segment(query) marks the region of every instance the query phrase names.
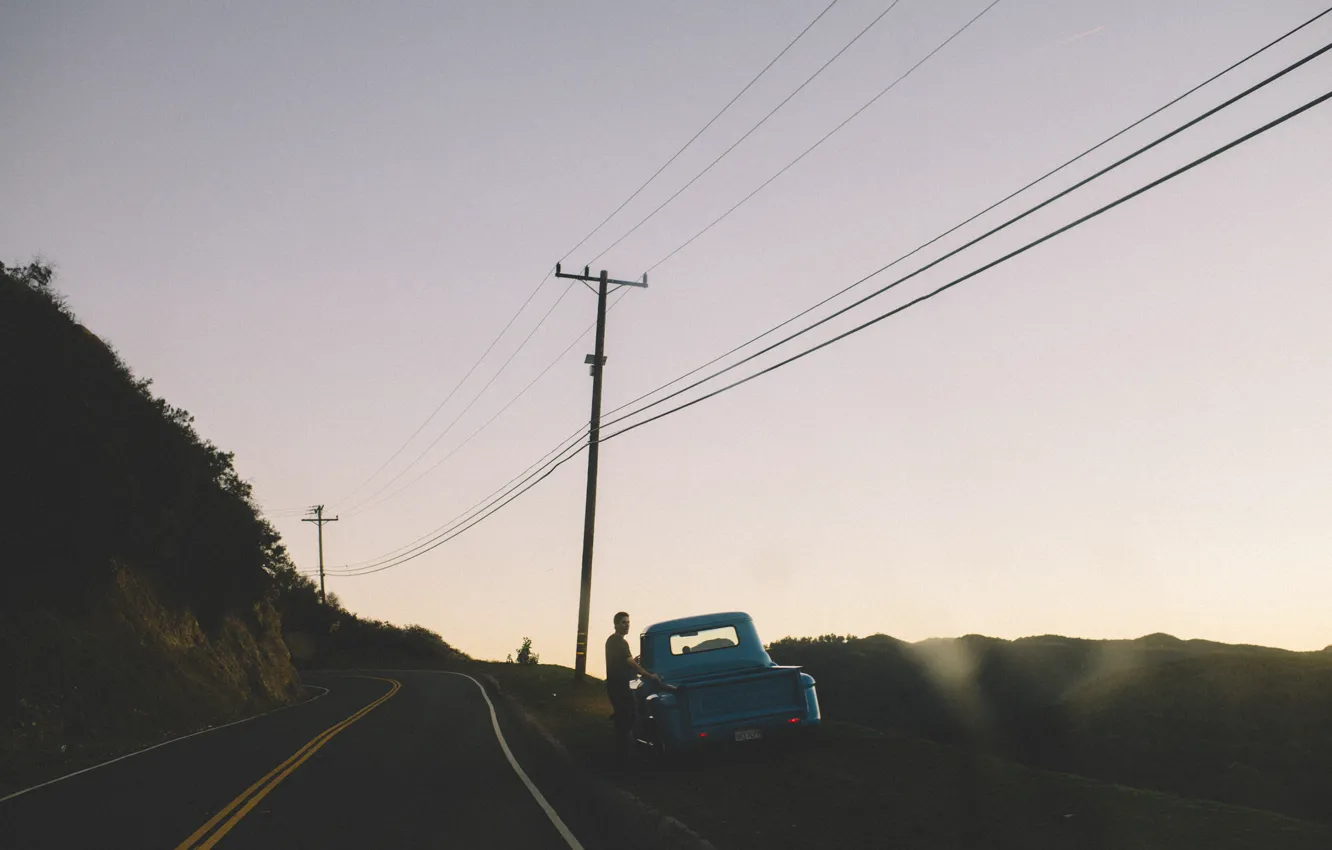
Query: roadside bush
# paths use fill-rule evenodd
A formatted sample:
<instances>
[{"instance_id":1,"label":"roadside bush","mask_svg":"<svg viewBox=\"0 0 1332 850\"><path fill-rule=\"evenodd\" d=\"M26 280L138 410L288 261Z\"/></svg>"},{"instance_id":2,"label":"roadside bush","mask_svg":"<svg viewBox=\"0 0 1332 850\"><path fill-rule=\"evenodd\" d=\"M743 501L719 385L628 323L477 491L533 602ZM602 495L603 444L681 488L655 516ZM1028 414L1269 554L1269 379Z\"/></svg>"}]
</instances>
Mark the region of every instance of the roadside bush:
<instances>
[{"instance_id":1,"label":"roadside bush","mask_svg":"<svg viewBox=\"0 0 1332 850\"><path fill-rule=\"evenodd\" d=\"M516 663L520 665L534 665L539 663L539 655L532 651L532 640L528 637L523 637L521 646L516 652L516 657L511 654L506 657L506 662L511 663Z\"/></svg>"}]
</instances>

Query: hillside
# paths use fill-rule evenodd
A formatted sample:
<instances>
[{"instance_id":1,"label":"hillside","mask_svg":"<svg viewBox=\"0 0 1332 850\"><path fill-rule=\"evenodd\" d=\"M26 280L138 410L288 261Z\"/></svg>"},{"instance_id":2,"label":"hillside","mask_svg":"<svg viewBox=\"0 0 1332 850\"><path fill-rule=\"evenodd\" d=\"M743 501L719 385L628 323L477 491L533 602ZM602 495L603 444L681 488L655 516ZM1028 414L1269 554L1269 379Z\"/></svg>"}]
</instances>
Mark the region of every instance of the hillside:
<instances>
[{"instance_id":1,"label":"hillside","mask_svg":"<svg viewBox=\"0 0 1332 850\"><path fill-rule=\"evenodd\" d=\"M1098 641L1046 636L1009 641L978 636L908 643L883 635L859 638L831 636L780 640L769 651L779 663L803 665L818 680L821 702L829 716L897 734L968 746L1031 766L1196 798L1259 808L1307 819L1332 821L1332 773L1325 768L1332 758L1332 657L1326 652L1302 653L1152 635L1135 640Z\"/></svg>"},{"instance_id":2,"label":"hillside","mask_svg":"<svg viewBox=\"0 0 1332 850\"><path fill-rule=\"evenodd\" d=\"M335 594L328 594L327 604L320 603L316 584L295 572L285 570L276 575L277 603L281 617L283 638L298 669L340 669L382 667L432 668L451 669L471 660L469 656L451 646L438 633L419 625L400 626L359 616L345 609Z\"/></svg>"},{"instance_id":3,"label":"hillside","mask_svg":"<svg viewBox=\"0 0 1332 850\"><path fill-rule=\"evenodd\" d=\"M0 269L0 395L6 411L5 462L9 495L0 528L4 545L0 573L0 776L30 776L288 703L302 692L281 635L277 611L277 576L295 574L275 531L259 516L231 455L199 436L188 413L151 394L149 381L136 378L108 345L79 323L52 287L51 269L36 265Z\"/></svg>"}]
</instances>

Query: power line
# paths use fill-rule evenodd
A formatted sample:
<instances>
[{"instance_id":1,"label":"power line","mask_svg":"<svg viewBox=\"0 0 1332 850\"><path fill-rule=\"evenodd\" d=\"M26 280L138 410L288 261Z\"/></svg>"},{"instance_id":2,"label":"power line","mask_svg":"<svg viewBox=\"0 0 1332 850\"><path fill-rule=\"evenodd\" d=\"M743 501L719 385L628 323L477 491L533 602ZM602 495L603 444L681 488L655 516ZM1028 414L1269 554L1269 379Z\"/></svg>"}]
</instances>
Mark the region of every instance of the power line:
<instances>
[{"instance_id":1,"label":"power line","mask_svg":"<svg viewBox=\"0 0 1332 850\"><path fill-rule=\"evenodd\" d=\"M890 266L902 261L968 224L983 215L1077 161L1173 104L1260 52L1268 48L1265 47L1214 76L1125 128L1053 169L946 231L938 235L895 260ZM863 278L770 328L693 369L609 411L606 415L611 415L673 385L743 349L774 332L821 307L864 282L867 278ZM981 15L977 15L903 75L897 78L889 87L894 86L936 53L945 45L978 19ZM814 149L811 147L758 188L761 189ZM656 268L688 244L687 242L651 267ZM728 215L759 191L754 191L725 214ZM813 146L816 147L847 123L848 119ZM692 241L721 220L720 218L688 240ZM983 14L999 1L996 0L979 14ZM866 103L856 114L863 110L870 104ZM888 91L884 89L875 99ZM1316 18L1306 23L1312 23ZM1268 47L1277 42L1273 41Z\"/></svg>"},{"instance_id":2,"label":"power line","mask_svg":"<svg viewBox=\"0 0 1332 850\"><path fill-rule=\"evenodd\" d=\"M753 78L718 112L642 184L560 258L561 263L584 244L632 201L706 131L821 19L834 7L839 0L833 0L812 20ZM485 359L550 277L553 267L546 274L513 316L459 382L422 423L372 475L336 502L343 503L375 478L396 459L411 441L429 424Z\"/></svg>"},{"instance_id":3,"label":"power line","mask_svg":"<svg viewBox=\"0 0 1332 850\"><path fill-rule=\"evenodd\" d=\"M479 502L455 516L447 522L409 544L380 557L353 565L330 568L329 573L334 575L353 576L376 571L379 566L402 564L422 553L423 549L484 511L498 500L502 500L516 489L522 489L524 484L545 472L580 454L586 445L580 433L576 440L563 445L558 452L549 453L540 461L533 464Z\"/></svg>"},{"instance_id":4,"label":"power line","mask_svg":"<svg viewBox=\"0 0 1332 850\"><path fill-rule=\"evenodd\" d=\"M430 538L427 542L411 548L414 552L354 571L338 573L344 576L360 576L382 571L405 563L423 555L472 527L529 490L546 478L562 465L582 453L588 446L581 441L565 449L561 454L551 458L526 475L522 480L510 486L500 495L474 507L448 524L447 528Z\"/></svg>"},{"instance_id":5,"label":"power line","mask_svg":"<svg viewBox=\"0 0 1332 850\"><path fill-rule=\"evenodd\" d=\"M365 505L359 511L369 510L387 502L409 489L461 450L520 399L524 393L539 381L562 357L566 353L581 341L586 334L575 339L562 353L561 357L553 361L517 395L480 427L419 475L393 492L376 501ZM586 431L585 425L579 435Z\"/></svg>"},{"instance_id":6,"label":"power line","mask_svg":"<svg viewBox=\"0 0 1332 850\"><path fill-rule=\"evenodd\" d=\"M611 421L608 425L618 422L636 415L650 408L679 395L750 360L810 330L876 296L929 268L982 240L1046 205L1104 174L1173 136L1220 110L1247 96L1285 74L1309 61L1329 49L1332 45L1329 45L1321 50L1317 51L1238 95L1189 122L1177 129L1091 176L1014 218L942 257L901 279L895 281L866 297L822 320L743 360L685 388L673 394L644 407ZM701 398L676 407L664 413L618 431L604 439L610 438L647 422L692 405L705 398L709 398L717 393L711 393ZM880 273L900 261L900 258L859 280L853 286L857 285ZM716 392L721 392L734 387L770 370L765 370ZM615 410L624 409L622 405ZM800 354L795 359L805 354Z\"/></svg>"},{"instance_id":7,"label":"power line","mask_svg":"<svg viewBox=\"0 0 1332 850\"><path fill-rule=\"evenodd\" d=\"M998 258L927 293L911 300L853 328L725 386L612 433L603 438L603 442L723 393L831 345L932 298L953 287L1011 259L1112 209L1170 180L1332 98L1332 90L1323 95L1236 139L1144 186Z\"/></svg>"},{"instance_id":8,"label":"power line","mask_svg":"<svg viewBox=\"0 0 1332 850\"><path fill-rule=\"evenodd\" d=\"M720 216L647 269L649 273L665 262L714 227L839 131L894 88L907 77L966 30L1002 0L993 1L910 68L825 135Z\"/></svg>"},{"instance_id":9,"label":"power line","mask_svg":"<svg viewBox=\"0 0 1332 850\"><path fill-rule=\"evenodd\" d=\"M453 428L457 423L476 403L503 373L568 294L572 287L572 283L561 294L518 346L473 398L435 438L432 442L399 472L376 491L352 507L348 509L349 516L354 514L398 480L436 446Z\"/></svg>"},{"instance_id":10,"label":"power line","mask_svg":"<svg viewBox=\"0 0 1332 850\"><path fill-rule=\"evenodd\" d=\"M1323 95L1147 184L1099 208L957 278L929 292L857 326L735 382L642 421L630 425L602 438L603 442L716 396L829 346L940 294L948 289L987 271L1099 216L1185 173L1202 164L1332 98L1332 90ZM353 575L364 575L398 566L423 555L481 522L538 484L581 451L581 447L555 461L549 462L537 473L533 473L518 486L512 488L499 500L493 501L481 512L474 514L467 524L454 527L415 553Z\"/></svg>"},{"instance_id":11,"label":"power line","mask_svg":"<svg viewBox=\"0 0 1332 850\"><path fill-rule=\"evenodd\" d=\"M544 369L492 416L461 442L420 474L384 497L374 501L364 501L348 514L358 513L385 503L414 486L450 458L459 452L477 436L484 431L524 395L556 365L595 328L595 322L587 328L553 359L548 363ZM623 297L621 292L608 306L607 311L613 310Z\"/></svg>"},{"instance_id":12,"label":"power line","mask_svg":"<svg viewBox=\"0 0 1332 850\"><path fill-rule=\"evenodd\" d=\"M817 23L839 0L833 0L812 20L748 83L674 154L626 199L561 257L561 263L585 243L636 197L704 133ZM421 432L453 397L489 354L550 277L551 268L524 302L469 370L432 412L374 473L334 503L344 503L382 473ZM352 509L356 511L386 488L382 488ZM394 480L413 465L413 460Z\"/></svg>"},{"instance_id":13,"label":"power line","mask_svg":"<svg viewBox=\"0 0 1332 850\"><path fill-rule=\"evenodd\" d=\"M717 113L623 202L585 236L561 258L561 262L586 242L636 197L706 131L823 17L838 1L833 0L748 83ZM691 186L755 131L856 42L901 1L894 1L830 59L762 119L684 186L614 243L595 257L594 262L626 238L659 212L676 197ZM436 416L480 365L549 278L550 272L545 276L465 375L422 423L373 474L336 502L340 505L369 483L387 468ZM421 453L380 489L350 509L348 515L357 512L396 481L436 445L439 440L457 423L456 419ZM535 332L535 328L518 348L522 348ZM489 382L473 401L490 386ZM537 326L541 325L549 315L549 311ZM512 355L505 365L512 360Z\"/></svg>"},{"instance_id":14,"label":"power line","mask_svg":"<svg viewBox=\"0 0 1332 850\"><path fill-rule=\"evenodd\" d=\"M737 101L829 11L839 0L833 0L798 34L748 83L717 113L641 185L561 258L561 262L585 243L631 202L687 149Z\"/></svg>"},{"instance_id":15,"label":"power line","mask_svg":"<svg viewBox=\"0 0 1332 850\"><path fill-rule=\"evenodd\" d=\"M341 570L352 569L386 560L397 552L410 548L417 543L431 537L469 513L479 507L539 465L550 456L568 448L565 444L581 440L585 437L590 427L584 423L576 430L560 441L555 448L549 451L526 469L515 476L462 513L445 523L426 533L412 542L385 555L366 561L348 565L341 565L332 569ZM595 329L595 323L586 330L577 338L558 356L548 364L541 374L524 388L524 392L532 386L591 331ZM475 431L467 438L470 440L482 431L522 395L522 392L514 399L486 423ZM623 296L623 293L608 305L608 312L613 309ZM398 491L408 488L427 473L423 473ZM442 458L437 464L447 458ZM385 499L392 497L396 492Z\"/></svg>"},{"instance_id":16,"label":"power line","mask_svg":"<svg viewBox=\"0 0 1332 850\"><path fill-rule=\"evenodd\" d=\"M265 517L276 518L282 518L291 516L304 515L308 510L308 508L266 508L262 506L255 506L256 510Z\"/></svg>"},{"instance_id":17,"label":"power line","mask_svg":"<svg viewBox=\"0 0 1332 850\"><path fill-rule=\"evenodd\" d=\"M352 570L385 562L400 552L411 549L417 544L434 536L475 510L530 472L552 456L568 450L572 444L582 440L589 432L589 425L581 425L578 429L560 441L556 448L549 451L535 462L469 508L442 525L435 528L408 544L379 557L362 562L331 568L337 570ZM595 328L595 323L574 341L558 356L525 388L524 392L534 384L589 332ZM475 436L497 418L507 406L469 436L468 440ZM607 311L613 310L625 294L621 293L609 304ZM430 471L428 471L400 489L406 489ZM437 465L447 458L442 458ZM517 400L517 396L510 403Z\"/></svg>"},{"instance_id":18,"label":"power line","mask_svg":"<svg viewBox=\"0 0 1332 850\"><path fill-rule=\"evenodd\" d=\"M890 268L939 241L1106 145L1216 80L1332 12L1330 7L1206 79L1120 130L1071 158L964 220L899 257L884 268ZM681 381L741 350L834 300L870 279L866 276L759 334L685 373L609 411L609 416ZM653 268L665 261L669 256L655 264Z\"/></svg>"},{"instance_id":19,"label":"power line","mask_svg":"<svg viewBox=\"0 0 1332 850\"><path fill-rule=\"evenodd\" d=\"M1119 136L1146 120L1229 71L1240 65L1301 29L1307 26L1330 12L1332 12L1332 9L1327 9L1292 30L1291 31L1282 36L1260 49L1234 64L1205 81L1196 86L1133 124L1130 125L1127 127L1125 129L1120 131L1114 135L1065 163L1062 165L1034 181L1032 183L1029 183L1021 189L1017 190L1017 191L1009 195L978 213L967 220L922 245L902 257L901 257L896 260L893 263L890 263L889 265L884 267L884 269L880 269L879 271L874 273L875 275L889 267L890 267L898 262L905 259L927 246L955 231L966 224L972 221L975 220L976 218L988 212L1011 198L1047 178L1047 177L1080 159L1093 151ZM810 24L806 26L805 30L802 30L802 32L796 37L796 39L789 44L783 50L781 53L765 67L756 78L753 80L743 89L741 91L735 98L734 97L730 103L727 104L727 107L723 108L722 112L719 112L716 116L703 127L703 129L696 133L689 143L686 143L686 146L676 153L676 155L674 156L670 160L667 161L667 163L661 167L654 175L652 176L652 178L649 178L649 180L643 184L643 186L641 186L623 203L621 204L621 206L611 214L611 216L608 216L603 222L593 229L593 231L588 234L585 238L578 243L578 245L571 249L568 253L566 253L566 259L569 253L576 249L588 240L587 239L589 238L617 213L619 212L620 209L621 209L640 192L644 189L652 179L655 179L655 177L658 176L664 168L666 167L677 157L682 153L684 149L688 147L688 145L691 144L704 131L713 123L717 120L718 117L732 104L739 98L739 96L749 89L748 88L751 87L756 82L759 77L761 77L771 65L776 62L795 42L799 40L799 38L805 34L809 28L812 27L814 23L816 23L831 8L831 5L835 4L835 0L834 0L834 4L830 4L829 7L825 8L821 14L814 19ZM803 312L787 320L737 347L732 349L728 352L714 359L681 376L654 390L651 391L643 395L612 410L611 413L617 412L631 405L650 395L661 390L660 390L677 383L693 374L695 374L708 366L715 363L719 360L755 342L756 341L816 309L839 295L854 287L859 285L869 278L862 278L861 280L841 290L829 298L825 299L807 310L803 311ZM467 378L477 368L477 365L485 358L498 342L505 332L508 330L511 326L517 317L527 305L534 297L538 291L548 278L549 272L546 277L543 277L542 281L538 284L537 288L533 290L533 292L528 297L524 304L519 308L519 311L509 320L509 322L505 325L505 328L501 332L486 350L485 352L483 352L481 358L479 358L476 364L472 367L472 369L468 372L468 374L464 376L464 379L455 387L454 390L450 393L449 397L446 397L444 401L436 409L426 421L422 423L422 425L413 434L411 437L409 437L408 440L401 446L399 447L399 449L395 452L385 464L383 465L368 479L348 494L348 497L365 485L366 483L368 483L381 472L388 464L391 463L393 459L395 459L417 434L419 434L420 432L425 426L438 412L450 398L451 398L453 394L455 394L457 390L463 382L465 382L465 380L467 379ZM786 170L792 166L798 161L814 149L812 148L793 161L721 217L710 224L701 231L693 236L690 240L688 240L674 251L673 251L665 257L664 257L652 266L651 269L654 269L658 266L663 263L681 250L695 239L702 235L703 233L710 229L731 213L741 205ZM554 365L554 362L557 362L557 361L554 361L548 366L546 368L540 375L537 376L538 377L531 382L515 398L510 400L511 401L507 404L483 426L467 438L464 442L464 445L492 422L501 414L508 408L510 406L537 381L549 371L549 369ZM638 424L646 424L646 422L642 422L642 423L638 423L636 425L630 426L630 428L622 429L611 436L615 436L633 427L638 427ZM979 13L982 15L995 5L999 0L995 0L995 3L992 3ZM841 129L841 127L844 126L847 121L851 120L850 118L845 121L832 131L834 133ZM854 114L851 117L854 118L856 114L859 114L860 111L863 111L870 104L868 103ZM620 419L614 421L621 421L630 415L636 415L637 413L642 412L641 410L640 411L635 411L633 414L628 414L626 417L620 417ZM574 343L571 343L571 345L569 346L570 349L572 346L576 344L586 333L585 331L584 334L574 341ZM767 370L755 374L749 378L744 379L746 381L753 377L757 377L757 375L766 373ZM943 45L942 44L926 57L926 59L933 55L933 52L937 52ZM964 29L981 16L978 15L963 28ZM817 143L814 147L816 147L828 138L828 136L826 136ZM269 513L270 515L279 515L279 511L265 512L265 513ZM411 486L412 483L414 483L417 481L420 480L420 477L423 477L423 476L420 476L411 482L407 486ZM890 89L892 86L899 82L902 78L899 77L892 85L889 86ZM444 460L438 462L433 466L431 468L432 471L436 467ZM659 401L664 401L679 394L675 394ZM682 405L681 407L691 405L699 400L695 400L694 402L690 402L689 405ZM676 408L666 412L668 413L682 408ZM886 14L887 11L891 10L892 7L891 5L883 14ZM562 357L569 349L567 347L564 352L561 354ZM875 98L876 101L878 97L885 93L887 89ZM918 63L917 66L913 66L911 70L915 70L915 67L918 67L920 63ZM956 37L957 33L950 37L950 41L953 37ZM390 494L388 498L392 498L393 495L396 495L396 493L395 494ZM752 359L752 358L746 358L746 361L741 361L743 363L743 362L747 362L747 360ZM646 421L652 421L652 419L659 418L659 416ZM838 314L833 315L840 315L840 312L845 312L840 310ZM722 392L724 389L729 389L731 387L723 388ZM710 397L711 395L710 393L709 396L705 396L704 398ZM967 244L974 244L974 241ZM863 300L856 304L863 303ZM788 340L795 337L788 337ZM529 340L531 338L531 334L528 337ZM691 386L697 386L697 384L691 385ZM453 453L452 451L451 453L450 453L450 457ZM764 351L771 350L770 348ZM803 354L797 356L804 356ZM783 361L783 363L790 361ZM944 42L945 45L948 41ZM851 306L857 306L852 304ZM783 340L784 343L787 340ZM736 363L735 365L741 365ZM428 474L429 470L427 470L427 474ZM382 488L379 492L382 492ZM876 23L878 19L876 18ZM872 103L873 100L869 102ZM828 134L830 136L832 133ZM716 375L710 377L715 377ZM879 16L882 17L882 14ZM512 360L512 357L509 359ZM432 446L435 445L432 443ZM458 448L461 448L461 445ZM908 71L907 73L911 73ZM1197 119L1197 120L1201 120L1201 119ZM828 318L832 318L832 317L828 317ZM727 370L723 370L723 371L727 371ZM721 373L717 373L717 374L721 374ZM581 435L580 435L580 439L581 439ZM525 344L526 340L524 341Z\"/></svg>"},{"instance_id":20,"label":"power line","mask_svg":"<svg viewBox=\"0 0 1332 850\"><path fill-rule=\"evenodd\" d=\"M1310 25L1322 17L1332 12L1332 8L1330 8L1318 14L1274 40L1245 57L1229 66L1225 69L1212 76L1158 108L1144 117L1139 119L1123 129L1094 146L1079 154L1036 180L1032 181L1022 188L991 205L984 210L972 216L960 224L955 226L942 234L914 249L910 252L857 281L850 286L846 287L827 299L825 299L814 306L770 329L726 353L679 377L639 397L616 408L609 412L614 413L624 409L649 396L695 373L742 348L784 326L806 314L832 299L856 286L858 286L876 275L888 269L927 246L955 231L966 224L1015 196L1028 189L1071 164L1082 158L1120 136L1174 104L1225 74L1255 57L1288 37ZM977 238L944 256L935 261L925 268L927 268L940 262L968 247L1011 224L1019 219L1052 202L1085 184L1091 180L1124 163L1150 148L1160 143L1171 136L1195 124L1214 113L1258 89L1292 70L1309 61L1329 48L1324 47L1323 50L1317 51L1292 65L1280 72L1228 101L1172 132L1127 157L1123 158L1113 165L1106 168L1086 179L1053 197L1015 218ZM678 395L706 381L723 373L756 357L797 336L842 313L879 294L903 281L899 280L855 303L841 311L830 316L820 322L805 329L794 335L788 337L775 345L768 348L726 369L712 375L702 381L696 383L676 393L659 400L651 405L646 406L623 416L607 424L612 424L638 414L649 408ZM483 504L492 497L488 497L484 499L478 505ZM573 437L564 439L561 444L568 442ZM417 541L430 537L430 533L421 538ZM582 431L577 432L578 438L580 440ZM913 275L925 270L923 268L918 270ZM553 453L549 451L545 457L548 457ZM510 485L517 478L509 480ZM528 467L529 470L533 467Z\"/></svg>"},{"instance_id":21,"label":"power line","mask_svg":"<svg viewBox=\"0 0 1332 850\"><path fill-rule=\"evenodd\" d=\"M872 28L898 4L901 0L894 0L888 7L875 18L833 56L761 119L683 186L606 248L590 260L589 264L595 262L626 239L707 173L783 107Z\"/></svg>"},{"instance_id":22,"label":"power line","mask_svg":"<svg viewBox=\"0 0 1332 850\"><path fill-rule=\"evenodd\" d=\"M407 544L382 555L363 561L329 568L329 572L341 574L387 563L402 554L417 548L419 544L430 540L451 528L479 509L483 509L486 504L539 468L543 468L547 463L581 443L588 431L588 426L584 427L563 439L556 447L467 509Z\"/></svg>"},{"instance_id":23,"label":"power line","mask_svg":"<svg viewBox=\"0 0 1332 850\"><path fill-rule=\"evenodd\" d=\"M374 473L338 500L333 504L342 504L382 473L421 432L453 397L491 352L544 285L553 271L553 266L541 280L475 362L453 388L431 413Z\"/></svg>"},{"instance_id":24,"label":"power line","mask_svg":"<svg viewBox=\"0 0 1332 850\"><path fill-rule=\"evenodd\" d=\"M1124 164L1268 85L1332 49L1332 44L1328 44L1144 146L1041 202L928 263L790 335L670 394L648 404L637 410L606 422L609 426L663 403L753 360L816 328L938 265L970 247L1020 221L1114 169ZM857 280L842 293L861 284L900 262L907 254Z\"/></svg>"},{"instance_id":25,"label":"power line","mask_svg":"<svg viewBox=\"0 0 1332 850\"><path fill-rule=\"evenodd\" d=\"M465 408L426 449L381 488L356 504L348 511L349 516L390 500L428 475L446 460L453 455L491 424L529 390L536 383L549 372L554 365L589 333L596 328L594 322L577 337L531 381L513 397L502 406L500 410L450 452L430 466L427 470L401 487L381 499L375 500L377 496L390 486L426 455L452 428L459 420L486 391L526 345L566 296L572 286L572 283L548 310L519 346ZM623 296L621 292L608 307L608 312L615 307ZM572 252L572 248L566 255Z\"/></svg>"},{"instance_id":26,"label":"power line","mask_svg":"<svg viewBox=\"0 0 1332 850\"><path fill-rule=\"evenodd\" d=\"M1332 7L1331 7L1315 15L1299 25L1273 40L1239 60L1236 61L1226 68L1220 71L1189 89L1156 109L1139 119L1130 124L1116 133L1110 136L1079 154L1070 159L1048 172L1034 180L1030 182L1021 188L1011 193L998 201L995 202L979 212L973 215L967 219L935 237L917 247L911 251L903 255L896 260L889 264L885 269L889 268L906 259L907 259L925 248L946 237L961 228L987 213L1011 199L1021 193L1024 192L1058 172L1064 169L1095 151L1138 126L1148 120L1170 107L1202 88L1214 81L1220 77L1228 73L1241 65L1246 63L1258 55L1266 51L1277 44L1314 23L1315 22L1328 14L1332 11ZM752 192L731 208L725 213L720 217L715 220L697 233L688 240L672 251L660 260L655 263L650 267L649 271L659 266L672 257L680 251L689 244L701 236L721 221L732 213L751 198L768 185L783 174L787 170L793 166L816 148L819 146L853 119L898 84L903 80L911 73L920 67L926 61L927 61L938 52L946 45L957 37L964 31L977 21L980 17L987 13L991 8L999 2L999 0L995 0L983 9L975 16L971 19L965 24L937 46L933 50L914 65L903 74L896 79L888 86L880 92L878 94L845 120L808 149L795 159L793 160L776 173ZM626 407L636 403L647 397L680 381L714 364L720 360L723 359L757 341L781 328L790 323L806 315L833 300L848 291L860 285L874 275L871 275L858 281L826 298L809 308L795 315L774 327L762 333L757 336L752 338L744 343L717 357L684 374L661 386L642 395L637 398L615 408L608 412L608 416L618 412ZM826 8L808 25L806 27L793 41L784 48L782 52L776 57L761 71L759 75L754 78L749 85L748 85L738 94L732 100L722 111L723 112L732 104L757 80L759 76L760 78L765 71L774 63L796 42L811 27L830 9L832 4ZM392 498L396 493L408 488L418 481L432 470L438 466L445 460L454 453L455 453L457 449L455 449L455 452L450 452L450 454L444 458L434 464L426 473L421 476L419 476L407 485L389 496L388 498ZM596 228L590 233L573 248L565 254L565 258L585 242L594 233L603 225L606 223L603 220L602 225L600 225ZM509 408L508 407L530 388L535 381L528 384L519 394L501 409L500 414ZM695 139L715 121L722 113L720 111L717 116L716 116L701 130L695 134L694 138L690 140L690 144ZM482 428L475 432L464 441L464 445L468 442L478 433L490 424L499 414L496 414L496 417L492 417ZM585 336L588 331L583 331L585 332L569 346L566 350L560 354L561 358L572 346L577 344L578 340ZM877 18L871 22L870 26L872 26L889 11L891 11L892 6L890 6ZM556 361L552 361L552 362L539 376L538 374L538 379L546 374ZM644 183L634 194L630 196L630 200L640 191L648 184ZM656 172L658 173L653 175L653 178L650 178L648 182L655 178L666 166L664 166ZM356 510L360 510L365 505L364 500L361 504L356 507ZM672 397L679 394L677 393L658 401L663 401L667 400ZM867 26L866 30L862 30L860 34L857 35L857 40L868 28ZM666 165L669 165L671 161L673 161L675 157L671 157L673 158L667 162ZM959 251L968 246L965 244L962 248L956 249ZM826 66L833 60L829 60L829 63L825 63L824 68L828 67ZM676 156L685 149L682 147L680 152L677 152ZM1057 196L1051 199L1052 202L1054 200L1061 196ZM613 217L614 213L612 213L612 216L608 216L606 220L608 221L610 217ZM734 365L739 365L742 363L748 361L739 361L741 362ZM612 425L614 421L621 421L619 420L612 420L612 423L607 423ZM945 259L952 254L939 259ZM1071 190L1066 190L1065 195L1069 191L1073 191ZM851 43L854 43L855 39L853 39ZM529 296L529 301L531 300L531 296ZM759 352L760 355L765 352ZM856 306L856 304L853 304L852 307ZM688 143L687 143L685 147L688 147ZM621 204L621 208L625 205ZM461 449L461 445L457 448ZM382 492L383 487L382 489L378 492ZM821 67L820 72L823 71ZM529 333L529 340L531 335ZM850 43L846 46L849 47ZM846 47L842 50L845 51ZM809 79L805 82L808 83ZM789 100L790 96L786 99ZM628 200L624 203L627 204ZM974 243L967 243L969 244L975 244ZM773 113L769 113L769 117L770 115ZM743 136L741 140L743 142ZM1008 226L1006 224L1002 226ZM834 314L835 316L840 314ZM369 498L373 498L373 494L372 496ZM381 500L381 504L384 500ZM835 60L836 56L833 57ZM796 90L798 93L799 89ZM840 50L838 56L841 52ZM816 77L818 72L816 72ZM756 129L758 125L754 128ZM735 146L733 144L732 148ZM880 272L883 270L881 268ZM511 320L510 324L513 322ZM791 95L794 96L794 93ZM878 274L879 272L874 273ZM535 292L532 294L535 295ZM786 340L783 340L784 343ZM621 417L622 420L624 417ZM727 152L729 152L729 148ZM434 445L432 442L432 446ZM544 278L543 281L544 284Z\"/></svg>"}]
</instances>

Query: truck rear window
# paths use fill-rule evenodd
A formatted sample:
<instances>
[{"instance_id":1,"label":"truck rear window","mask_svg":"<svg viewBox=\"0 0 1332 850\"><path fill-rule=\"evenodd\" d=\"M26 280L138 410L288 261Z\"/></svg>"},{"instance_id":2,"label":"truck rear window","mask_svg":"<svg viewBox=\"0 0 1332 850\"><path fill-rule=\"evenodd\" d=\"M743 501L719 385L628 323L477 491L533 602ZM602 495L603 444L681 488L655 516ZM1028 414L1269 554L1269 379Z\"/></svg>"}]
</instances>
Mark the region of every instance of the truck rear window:
<instances>
[{"instance_id":1,"label":"truck rear window","mask_svg":"<svg viewBox=\"0 0 1332 850\"><path fill-rule=\"evenodd\" d=\"M671 654L677 656L738 646L738 634L734 626L724 626L716 628L672 634L669 640Z\"/></svg>"}]
</instances>

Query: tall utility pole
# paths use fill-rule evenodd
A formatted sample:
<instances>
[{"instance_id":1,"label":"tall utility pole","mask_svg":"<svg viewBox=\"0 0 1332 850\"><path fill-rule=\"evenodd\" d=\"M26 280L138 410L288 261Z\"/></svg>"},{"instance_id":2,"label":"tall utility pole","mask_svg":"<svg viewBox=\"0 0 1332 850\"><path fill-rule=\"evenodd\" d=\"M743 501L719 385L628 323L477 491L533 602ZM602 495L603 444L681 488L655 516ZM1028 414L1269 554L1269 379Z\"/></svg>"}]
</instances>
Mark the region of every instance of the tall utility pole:
<instances>
[{"instance_id":1,"label":"tall utility pole","mask_svg":"<svg viewBox=\"0 0 1332 850\"><path fill-rule=\"evenodd\" d=\"M590 364L593 381L590 422L587 483L579 610L574 679L578 681L584 677L586 668L594 532L603 368L605 363L604 346L608 287L632 286L646 288L648 284L646 272L640 281L628 281L609 279L605 270L601 270L599 276L593 277L586 266L581 274L565 274L557 262L555 277L582 281L585 285L593 281L598 283L598 302L595 347L595 353L586 357L585 362Z\"/></svg>"},{"instance_id":2,"label":"tall utility pole","mask_svg":"<svg viewBox=\"0 0 1332 850\"><path fill-rule=\"evenodd\" d=\"M312 518L305 518L301 521L317 523L318 532L319 571L321 603L326 604L322 539L322 526L327 523L338 521L338 517L328 518L323 517L323 504L311 507L311 511L316 515Z\"/></svg>"}]
</instances>

